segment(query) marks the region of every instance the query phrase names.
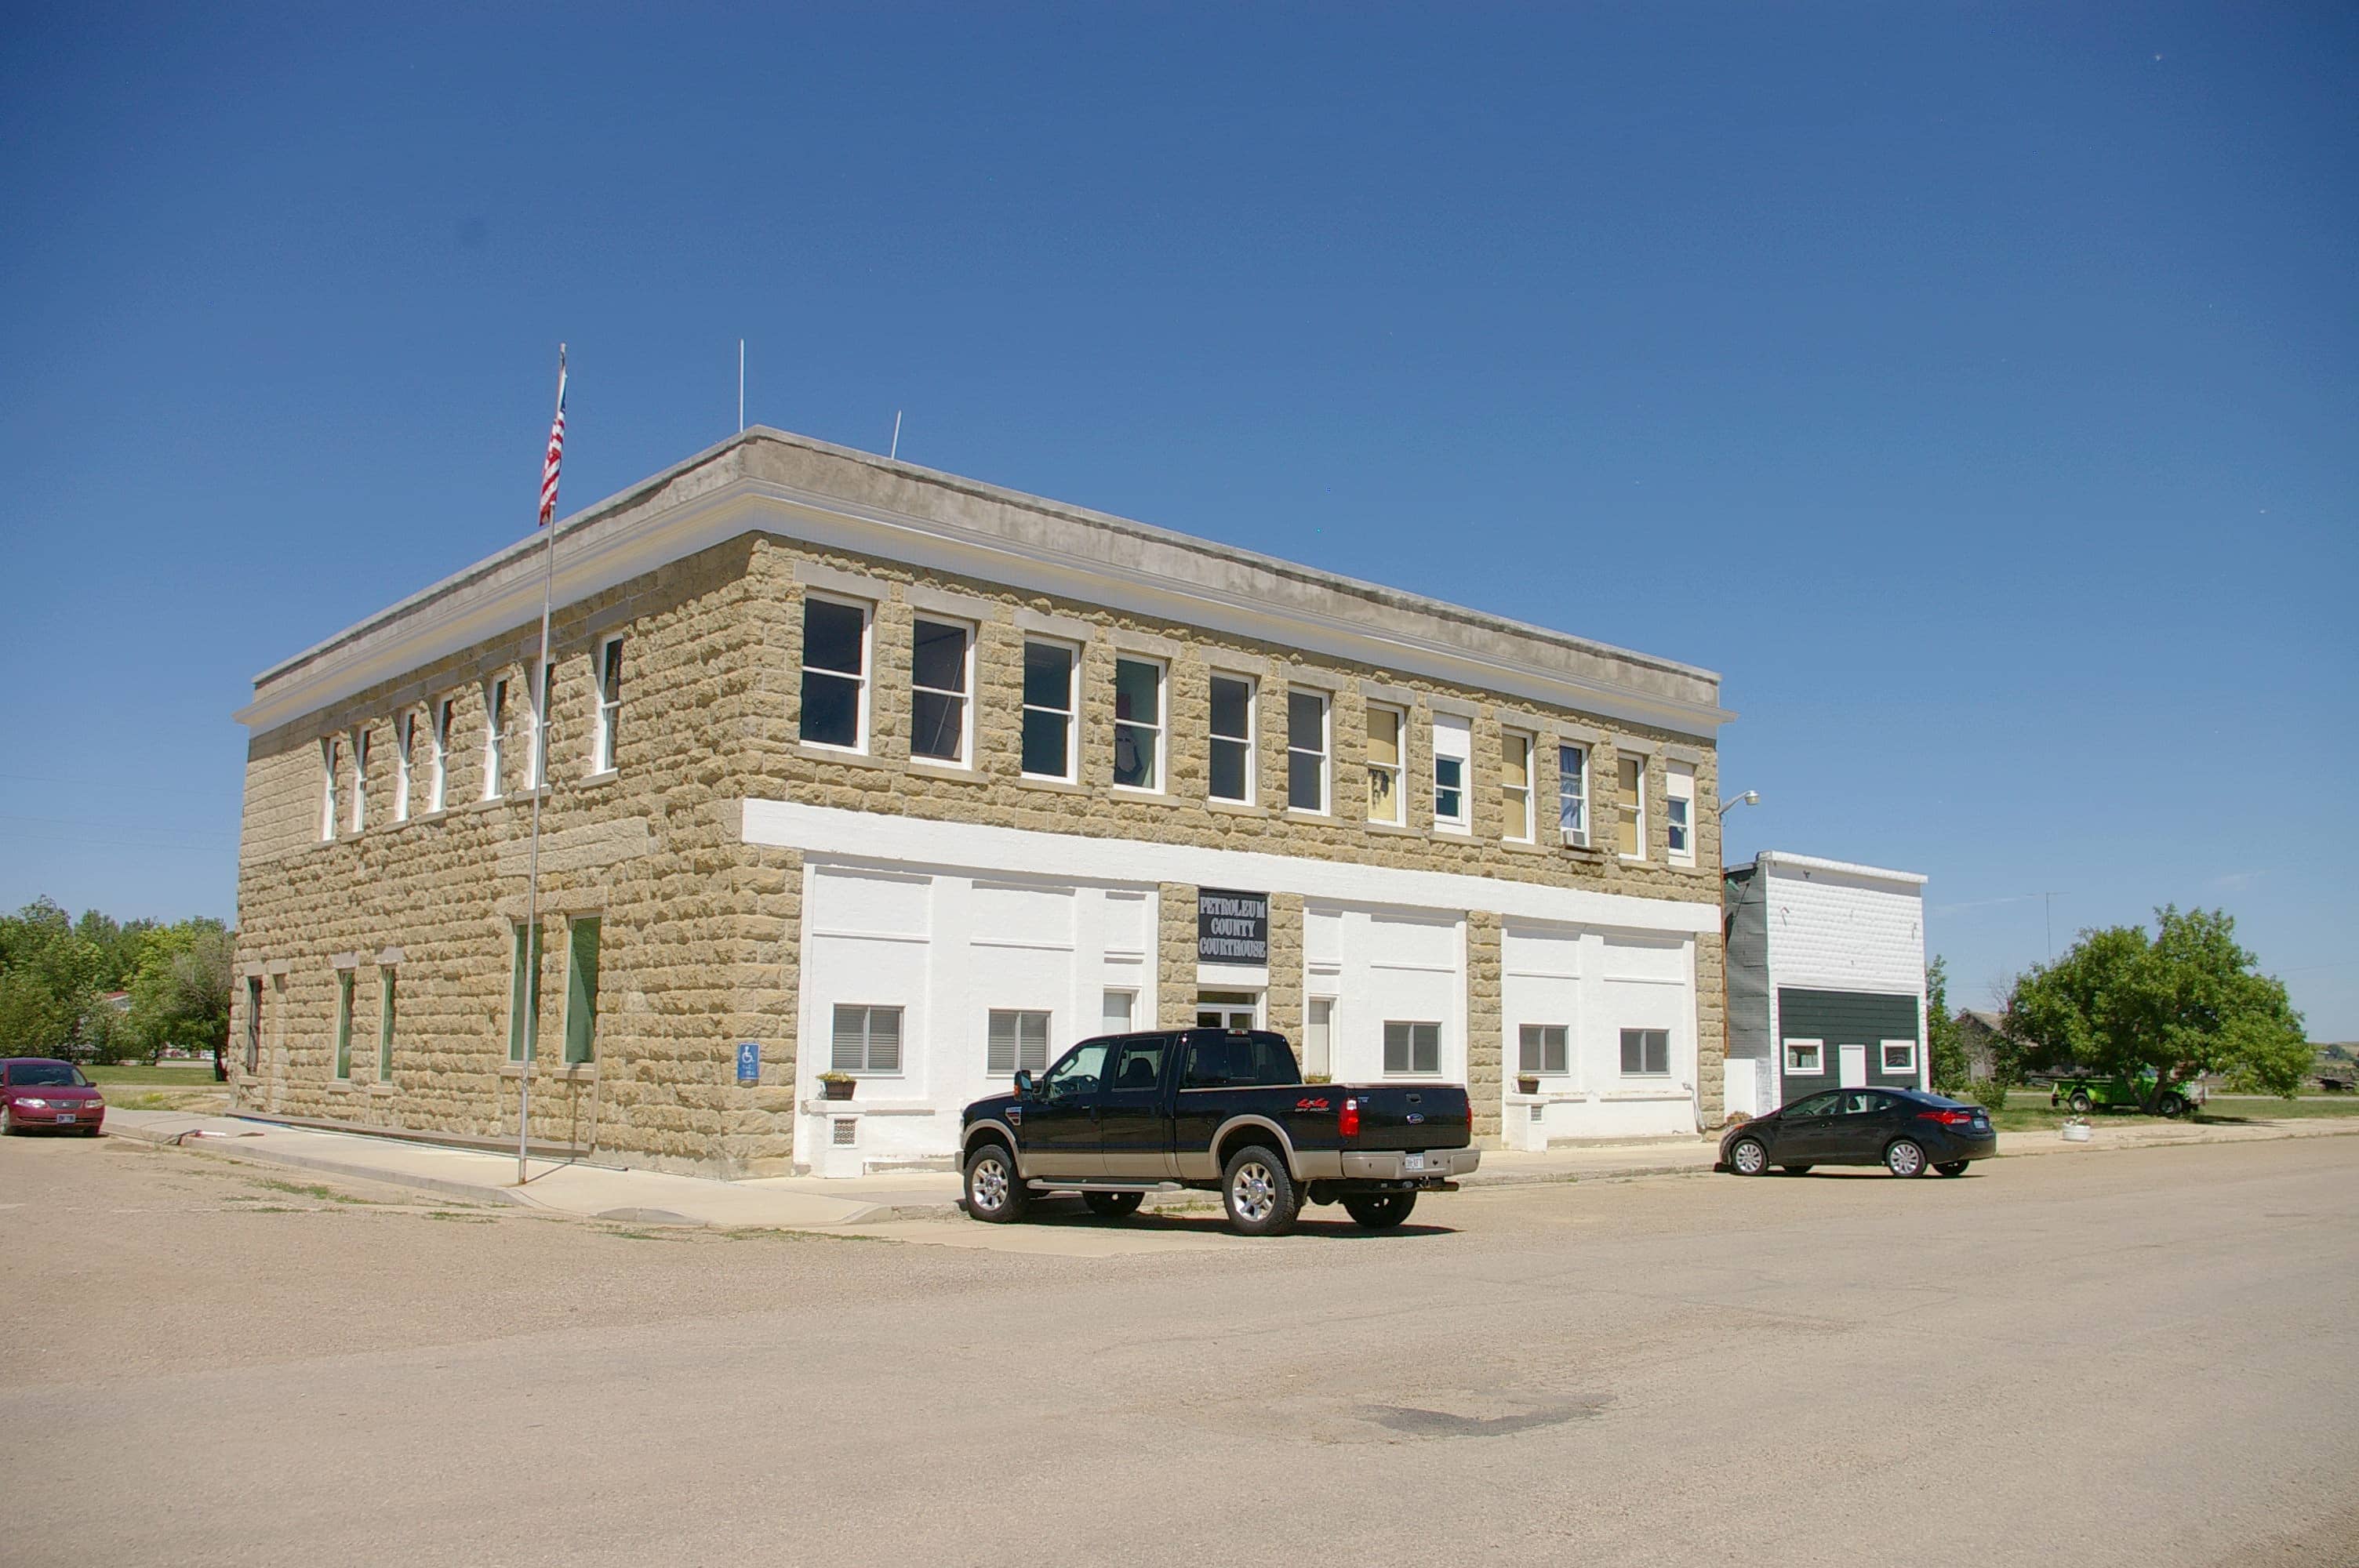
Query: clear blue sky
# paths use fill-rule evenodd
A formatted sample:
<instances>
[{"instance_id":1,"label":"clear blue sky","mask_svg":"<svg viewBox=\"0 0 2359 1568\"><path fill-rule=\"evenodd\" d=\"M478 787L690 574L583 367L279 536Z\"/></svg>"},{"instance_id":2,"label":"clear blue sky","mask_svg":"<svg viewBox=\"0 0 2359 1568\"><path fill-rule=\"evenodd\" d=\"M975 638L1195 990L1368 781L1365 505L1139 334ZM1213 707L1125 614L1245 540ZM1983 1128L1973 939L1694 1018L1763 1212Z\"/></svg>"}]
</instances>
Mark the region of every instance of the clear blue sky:
<instances>
[{"instance_id":1,"label":"clear blue sky","mask_svg":"<svg viewBox=\"0 0 2359 1568\"><path fill-rule=\"evenodd\" d=\"M1771 847L1921 870L1961 1003L2047 953L2041 892L2053 891L2057 939L2169 903L2225 906L2325 1039L2357 1037L2359 589L2359 14L2345 6L1860 5L1590 8L830 7L782 18L571 5L413 25L382 11L13 5L0 21L0 508L10 671L0 706L0 905L46 894L121 914L232 914L245 697L255 672L529 531L557 341L572 343L569 511L701 449L734 428L735 341L749 338L754 419L879 449L904 407L906 458L1717 668L1726 675L1723 781L1765 796L1730 817L1730 859Z\"/></svg>"}]
</instances>

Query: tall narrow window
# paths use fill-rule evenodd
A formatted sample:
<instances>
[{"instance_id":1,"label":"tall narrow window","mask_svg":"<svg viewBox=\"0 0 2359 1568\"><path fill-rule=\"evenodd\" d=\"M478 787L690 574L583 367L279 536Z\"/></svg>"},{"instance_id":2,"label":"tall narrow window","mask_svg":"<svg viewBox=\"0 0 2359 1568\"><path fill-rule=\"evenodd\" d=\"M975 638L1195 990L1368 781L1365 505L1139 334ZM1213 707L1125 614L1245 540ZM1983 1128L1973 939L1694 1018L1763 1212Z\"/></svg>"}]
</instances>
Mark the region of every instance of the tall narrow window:
<instances>
[{"instance_id":1,"label":"tall narrow window","mask_svg":"<svg viewBox=\"0 0 2359 1568\"><path fill-rule=\"evenodd\" d=\"M800 737L805 743L853 751L864 750L867 726L867 652L869 612L867 605L809 596L805 600Z\"/></svg>"},{"instance_id":2,"label":"tall narrow window","mask_svg":"<svg viewBox=\"0 0 2359 1568\"><path fill-rule=\"evenodd\" d=\"M1075 679L1078 666L1074 649L1062 644L1027 640L1024 649L1021 735L1021 770L1025 775L1070 782L1075 778L1074 737Z\"/></svg>"},{"instance_id":3,"label":"tall narrow window","mask_svg":"<svg viewBox=\"0 0 2359 1568\"><path fill-rule=\"evenodd\" d=\"M1563 842L1569 847L1585 847L1589 844L1587 749L1578 745L1565 744L1559 747L1560 826Z\"/></svg>"},{"instance_id":4,"label":"tall narrow window","mask_svg":"<svg viewBox=\"0 0 2359 1568\"><path fill-rule=\"evenodd\" d=\"M1115 674L1115 723L1113 784L1122 787L1155 792L1162 787L1161 752L1163 665L1151 660L1117 659Z\"/></svg>"},{"instance_id":5,"label":"tall narrow window","mask_svg":"<svg viewBox=\"0 0 2359 1568\"><path fill-rule=\"evenodd\" d=\"M1208 792L1212 799L1250 804L1256 782L1254 684L1249 678L1215 674L1211 678L1210 770Z\"/></svg>"},{"instance_id":6,"label":"tall narrow window","mask_svg":"<svg viewBox=\"0 0 2359 1568\"><path fill-rule=\"evenodd\" d=\"M555 666L553 661L538 664L537 679L528 689L528 736L527 788L537 790L547 784Z\"/></svg>"},{"instance_id":7,"label":"tall narrow window","mask_svg":"<svg viewBox=\"0 0 2359 1568\"><path fill-rule=\"evenodd\" d=\"M1695 778L1691 765L1675 762L1667 765L1664 802L1668 858L1673 865L1693 866L1696 862L1692 824Z\"/></svg>"},{"instance_id":8,"label":"tall narrow window","mask_svg":"<svg viewBox=\"0 0 2359 1568\"><path fill-rule=\"evenodd\" d=\"M831 1047L831 1069L837 1072L864 1075L897 1075L901 1070L902 1009L898 1007L838 1005L833 1008L833 1025Z\"/></svg>"},{"instance_id":9,"label":"tall narrow window","mask_svg":"<svg viewBox=\"0 0 2359 1568\"><path fill-rule=\"evenodd\" d=\"M1126 989L1107 989L1103 994L1102 1022L1103 1033L1112 1034L1131 1033L1135 1025L1136 992Z\"/></svg>"},{"instance_id":10,"label":"tall narrow window","mask_svg":"<svg viewBox=\"0 0 2359 1568\"><path fill-rule=\"evenodd\" d=\"M1646 841L1645 758L1625 754L1617 759L1619 788L1618 851L1624 859L1636 860L1644 859Z\"/></svg>"},{"instance_id":11,"label":"tall narrow window","mask_svg":"<svg viewBox=\"0 0 2359 1568\"><path fill-rule=\"evenodd\" d=\"M393 1049L396 1018L397 968L388 966L380 969L380 1000L377 1063L377 1078L379 1082L391 1083L393 1073Z\"/></svg>"},{"instance_id":12,"label":"tall narrow window","mask_svg":"<svg viewBox=\"0 0 2359 1568\"><path fill-rule=\"evenodd\" d=\"M1438 1022L1386 1022L1384 1026L1384 1072L1392 1076L1434 1076L1440 1072L1440 1026Z\"/></svg>"},{"instance_id":13,"label":"tall narrow window","mask_svg":"<svg viewBox=\"0 0 2359 1568\"><path fill-rule=\"evenodd\" d=\"M1323 693L1295 688L1288 693L1288 809L1324 814L1327 809L1329 697Z\"/></svg>"},{"instance_id":14,"label":"tall narrow window","mask_svg":"<svg viewBox=\"0 0 2359 1568\"><path fill-rule=\"evenodd\" d=\"M594 1034L596 1023L602 921L596 917L576 916L569 922L567 984L564 1017L564 1061L570 1065L585 1064L594 1060Z\"/></svg>"},{"instance_id":15,"label":"tall narrow window","mask_svg":"<svg viewBox=\"0 0 2359 1568\"><path fill-rule=\"evenodd\" d=\"M258 1072L262 1029L263 981L259 976L248 976L246 979L246 1000L244 1066L249 1076Z\"/></svg>"},{"instance_id":16,"label":"tall narrow window","mask_svg":"<svg viewBox=\"0 0 2359 1568\"><path fill-rule=\"evenodd\" d=\"M339 1081L349 1081L351 1077L351 1045L355 976L351 968L337 971L338 997L334 1040L334 1077Z\"/></svg>"},{"instance_id":17,"label":"tall narrow window","mask_svg":"<svg viewBox=\"0 0 2359 1568\"><path fill-rule=\"evenodd\" d=\"M1372 704L1367 708L1367 821L1398 826L1403 823L1402 745L1406 717L1397 709Z\"/></svg>"},{"instance_id":18,"label":"tall narrow window","mask_svg":"<svg viewBox=\"0 0 2359 1568\"><path fill-rule=\"evenodd\" d=\"M364 725L353 730L351 752L353 763L351 779L350 824L352 831L358 834L365 827L367 772L370 744L370 731Z\"/></svg>"},{"instance_id":19,"label":"tall narrow window","mask_svg":"<svg viewBox=\"0 0 2359 1568\"><path fill-rule=\"evenodd\" d=\"M1531 736L1510 730L1503 733L1501 780L1505 820L1502 836L1508 840L1529 843L1533 840L1532 773L1534 742Z\"/></svg>"},{"instance_id":20,"label":"tall narrow window","mask_svg":"<svg viewBox=\"0 0 2359 1568\"><path fill-rule=\"evenodd\" d=\"M596 713L592 763L592 773L611 773L617 767L624 639L617 635L607 639L600 645L596 675Z\"/></svg>"},{"instance_id":21,"label":"tall narrow window","mask_svg":"<svg viewBox=\"0 0 2359 1568\"><path fill-rule=\"evenodd\" d=\"M341 743L335 738L326 738L321 743L323 775L323 803L321 833L321 840L332 840L336 837L339 824L340 773L342 762Z\"/></svg>"},{"instance_id":22,"label":"tall narrow window","mask_svg":"<svg viewBox=\"0 0 2359 1568\"><path fill-rule=\"evenodd\" d=\"M407 821L410 815L412 772L418 717L415 711L405 711L397 717L395 723L397 751L393 804L393 820L397 823Z\"/></svg>"},{"instance_id":23,"label":"tall narrow window","mask_svg":"<svg viewBox=\"0 0 2359 1568\"><path fill-rule=\"evenodd\" d=\"M445 809L448 775L448 761L455 704L451 698L442 698L434 703L429 728L429 811L438 813Z\"/></svg>"},{"instance_id":24,"label":"tall narrow window","mask_svg":"<svg viewBox=\"0 0 2359 1568\"><path fill-rule=\"evenodd\" d=\"M505 676L490 681L486 689L486 730L484 758L484 800L500 799L504 789L503 768L505 732L507 718L509 682Z\"/></svg>"},{"instance_id":25,"label":"tall narrow window","mask_svg":"<svg viewBox=\"0 0 2359 1568\"><path fill-rule=\"evenodd\" d=\"M1659 1076L1669 1075L1668 1031L1658 1029L1625 1029L1620 1032L1621 1070L1625 1076Z\"/></svg>"},{"instance_id":26,"label":"tall narrow window","mask_svg":"<svg viewBox=\"0 0 2359 1568\"><path fill-rule=\"evenodd\" d=\"M956 623L918 617L913 623L911 752L914 757L963 765L969 758L971 706L969 702L971 633L969 628Z\"/></svg>"},{"instance_id":27,"label":"tall narrow window","mask_svg":"<svg viewBox=\"0 0 2359 1568\"><path fill-rule=\"evenodd\" d=\"M1462 717L1437 714L1432 720L1434 804L1435 827L1438 831L1465 833L1471 830L1471 803L1467 788L1471 749L1471 722Z\"/></svg>"},{"instance_id":28,"label":"tall narrow window","mask_svg":"<svg viewBox=\"0 0 2359 1568\"><path fill-rule=\"evenodd\" d=\"M1040 1072L1046 1070L1049 1014L1043 1011L991 1011L988 1016L986 1072L993 1076L1008 1075L1019 1070Z\"/></svg>"},{"instance_id":29,"label":"tall narrow window","mask_svg":"<svg viewBox=\"0 0 2359 1568\"><path fill-rule=\"evenodd\" d=\"M540 1007L541 927L518 922L512 926L512 974L509 1028L509 1059L514 1062L525 1062L529 1050L537 1054L537 1023Z\"/></svg>"},{"instance_id":30,"label":"tall narrow window","mask_svg":"<svg viewBox=\"0 0 2359 1568\"><path fill-rule=\"evenodd\" d=\"M1330 998L1311 998L1306 1003L1303 1070L1308 1075L1324 1076L1332 1074L1332 1039L1334 1000Z\"/></svg>"},{"instance_id":31,"label":"tall narrow window","mask_svg":"<svg viewBox=\"0 0 2359 1568\"><path fill-rule=\"evenodd\" d=\"M1527 1024L1519 1027L1518 1072L1533 1075L1564 1075L1568 1070L1568 1029L1565 1025Z\"/></svg>"}]
</instances>

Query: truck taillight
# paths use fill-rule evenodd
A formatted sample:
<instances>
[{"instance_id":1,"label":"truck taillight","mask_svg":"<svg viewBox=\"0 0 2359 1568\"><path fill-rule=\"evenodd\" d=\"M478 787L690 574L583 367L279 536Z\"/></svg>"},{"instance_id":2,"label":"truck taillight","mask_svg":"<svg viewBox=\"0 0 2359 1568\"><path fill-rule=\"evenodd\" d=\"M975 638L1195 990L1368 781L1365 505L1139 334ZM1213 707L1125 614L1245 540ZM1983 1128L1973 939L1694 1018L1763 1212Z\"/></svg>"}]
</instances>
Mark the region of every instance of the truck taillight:
<instances>
[{"instance_id":1,"label":"truck taillight","mask_svg":"<svg viewBox=\"0 0 2359 1568\"><path fill-rule=\"evenodd\" d=\"M1344 1098L1339 1116L1339 1134L1345 1139L1356 1138L1360 1132L1360 1108L1355 1096Z\"/></svg>"}]
</instances>

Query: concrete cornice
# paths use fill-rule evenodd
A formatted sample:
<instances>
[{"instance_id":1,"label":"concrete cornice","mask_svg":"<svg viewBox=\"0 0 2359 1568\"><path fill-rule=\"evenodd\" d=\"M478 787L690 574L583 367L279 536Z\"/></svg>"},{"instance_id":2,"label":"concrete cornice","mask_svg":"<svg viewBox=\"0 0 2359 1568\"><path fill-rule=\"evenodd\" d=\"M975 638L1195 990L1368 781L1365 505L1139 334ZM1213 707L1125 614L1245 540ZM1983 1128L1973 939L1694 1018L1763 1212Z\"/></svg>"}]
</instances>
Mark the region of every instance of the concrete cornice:
<instances>
[{"instance_id":1,"label":"concrete cornice","mask_svg":"<svg viewBox=\"0 0 2359 1568\"><path fill-rule=\"evenodd\" d=\"M1929 880L1924 874L1784 852L1762 851L1756 858L1759 864L1777 871L1823 871L1864 880L1877 881L1921 888Z\"/></svg>"},{"instance_id":2,"label":"concrete cornice","mask_svg":"<svg viewBox=\"0 0 2359 1568\"><path fill-rule=\"evenodd\" d=\"M766 534L928 568L1708 738L1733 715L1718 706L1716 674L1142 524L757 427L558 524L557 602L574 603L668 563L747 534ZM256 676L255 700L235 716L256 731L273 729L536 620L546 536L536 534Z\"/></svg>"}]
</instances>

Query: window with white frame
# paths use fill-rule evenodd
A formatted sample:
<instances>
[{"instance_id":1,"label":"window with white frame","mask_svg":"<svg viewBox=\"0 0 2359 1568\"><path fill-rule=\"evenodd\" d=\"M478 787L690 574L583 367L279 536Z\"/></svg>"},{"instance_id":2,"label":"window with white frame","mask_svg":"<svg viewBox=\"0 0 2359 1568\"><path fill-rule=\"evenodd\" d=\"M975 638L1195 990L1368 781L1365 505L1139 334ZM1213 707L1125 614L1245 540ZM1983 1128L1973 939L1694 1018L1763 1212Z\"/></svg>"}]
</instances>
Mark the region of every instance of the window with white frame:
<instances>
[{"instance_id":1,"label":"window with white frame","mask_svg":"<svg viewBox=\"0 0 2359 1568\"><path fill-rule=\"evenodd\" d=\"M1560 829L1564 845L1583 848L1589 844L1588 784L1588 748L1570 743L1559 746Z\"/></svg>"},{"instance_id":2,"label":"window with white frame","mask_svg":"<svg viewBox=\"0 0 2359 1568\"><path fill-rule=\"evenodd\" d=\"M1817 1075L1823 1072L1823 1042L1817 1040L1788 1040L1784 1046L1785 1072L1789 1075Z\"/></svg>"},{"instance_id":3,"label":"window with white frame","mask_svg":"<svg viewBox=\"0 0 2359 1568\"><path fill-rule=\"evenodd\" d=\"M1660 1029L1625 1029L1620 1032L1621 1070L1624 1076L1667 1076L1669 1071L1669 1031Z\"/></svg>"},{"instance_id":4,"label":"window with white frame","mask_svg":"<svg viewBox=\"0 0 2359 1568\"><path fill-rule=\"evenodd\" d=\"M1519 1029L1518 1055L1518 1072L1527 1075L1565 1075L1569 1070L1568 1026L1561 1024L1524 1024Z\"/></svg>"},{"instance_id":5,"label":"window with white frame","mask_svg":"<svg viewBox=\"0 0 2359 1568\"><path fill-rule=\"evenodd\" d=\"M1440 1023L1432 1022L1409 1022L1387 1021L1384 1026L1384 1072L1389 1076L1434 1076L1440 1072Z\"/></svg>"},{"instance_id":6,"label":"window with white frame","mask_svg":"<svg viewBox=\"0 0 2359 1568\"><path fill-rule=\"evenodd\" d=\"M1691 765L1674 762L1667 764L1664 797L1668 858L1673 865L1692 866L1697 862L1693 835L1695 773Z\"/></svg>"},{"instance_id":7,"label":"window with white frame","mask_svg":"<svg viewBox=\"0 0 2359 1568\"><path fill-rule=\"evenodd\" d=\"M1297 688L1288 691L1288 809L1325 815L1328 805L1330 697L1322 691Z\"/></svg>"},{"instance_id":8,"label":"window with white frame","mask_svg":"<svg viewBox=\"0 0 2359 1568\"><path fill-rule=\"evenodd\" d=\"M1136 1008L1137 992L1128 989L1107 989L1103 994L1102 1015L1102 1031L1107 1034L1125 1033L1134 1031Z\"/></svg>"},{"instance_id":9,"label":"window with white frame","mask_svg":"<svg viewBox=\"0 0 2359 1568\"><path fill-rule=\"evenodd\" d=\"M323 801L320 837L323 841L336 838L339 824L340 773L342 765L341 744L334 737L321 739Z\"/></svg>"},{"instance_id":10,"label":"window with white frame","mask_svg":"<svg viewBox=\"0 0 2359 1568\"><path fill-rule=\"evenodd\" d=\"M1917 1045L1913 1040L1886 1040L1880 1043L1881 1050L1882 1071L1886 1074L1913 1074L1917 1069Z\"/></svg>"},{"instance_id":11,"label":"window with white frame","mask_svg":"<svg viewBox=\"0 0 2359 1568\"><path fill-rule=\"evenodd\" d=\"M1471 831L1472 806L1470 787L1471 720L1458 715L1436 714L1432 721L1434 808L1434 827L1439 831L1463 833Z\"/></svg>"},{"instance_id":12,"label":"window with white frame","mask_svg":"<svg viewBox=\"0 0 2359 1568\"><path fill-rule=\"evenodd\" d=\"M913 758L965 766L971 755L972 627L953 622L922 616L912 620L912 713L911 751Z\"/></svg>"},{"instance_id":13,"label":"window with white frame","mask_svg":"<svg viewBox=\"0 0 2359 1568\"><path fill-rule=\"evenodd\" d=\"M1645 789L1646 758L1625 753L1617 758L1619 789L1617 827L1619 854L1625 860L1643 860L1647 839Z\"/></svg>"},{"instance_id":14,"label":"window with white frame","mask_svg":"<svg viewBox=\"0 0 2359 1568\"><path fill-rule=\"evenodd\" d=\"M1076 650L1064 643L1027 640L1024 650L1020 769L1026 776L1070 782L1076 778L1074 720L1078 664Z\"/></svg>"},{"instance_id":15,"label":"window with white frame","mask_svg":"<svg viewBox=\"0 0 2359 1568\"><path fill-rule=\"evenodd\" d=\"M872 1076L896 1076L902 1071L902 1008L896 1006L852 1005L837 1004L833 1009L830 1070L840 1073Z\"/></svg>"},{"instance_id":16,"label":"window with white frame","mask_svg":"<svg viewBox=\"0 0 2359 1568\"><path fill-rule=\"evenodd\" d=\"M1534 839L1533 782L1535 738L1527 733L1510 730L1503 731L1501 776L1504 814L1503 838L1510 841L1528 843Z\"/></svg>"},{"instance_id":17,"label":"window with white frame","mask_svg":"<svg viewBox=\"0 0 2359 1568\"><path fill-rule=\"evenodd\" d=\"M1367 820L1372 823L1397 826L1403 825L1403 742L1406 731L1406 716L1400 709L1371 703L1366 709Z\"/></svg>"},{"instance_id":18,"label":"window with white frame","mask_svg":"<svg viewBox=\"0 0 2359 1568\"><path fill-rule=\"evenodd\" d=\"M1046 1070L1050 1013L1042 1011L991 1010L988 1016L986 1072L993 1076L1009 1075L1021 1069L1039 1073Z\"/></svg>"},{"instance_id":19,"label":"window with white frame","mask_svg":"<svg viewBox=\"0 0 2359 1568\"><path fill-rule=\"evenodd\" d=\"M807 744L853 752L865 751L868 728L868 651L871 609L867 603L806 593L804 616L799 739Z\"/></svg>"},{"instance_id":20,"label":"window with white frame","mask_svg":"<svg viewBox=\"0 0 2359 1568\"><path fill-rule=\"evenodd\" d=\"M352 831L357 834L364 829L366 818L366 788L371 731L366 726L355 728L352 734L351 755L353 760L349 819Z\"/></svg>"},{"instance_id":21,"label":"window with white frame","mask_svg":"<svg viewBox=\"0 0 2359 1568\"><path fill-rule=\"evenodd\" d=\"M455 700L445 697L433 704L429 727L429 744L428 808L429 812L440 813L446 806L449 750L455 709Z\"/></svg>"},{"instance_id":22,"label":"window with white frame","mask_svg":"<svg viewBox=\"0 0 2359 1568\"><path fill-rule=\"evenodd\" d=\"M1212 799L1250 804L1256 784L1255 683L1250 677L1214 674L1210 680L1210 741L1208 794Z\"/></svg>"},{"instance_id":23,"label":"window with white frame","mask_svg":"<svg viewBox=\"0 0 2359 1568\"><path fill-rule=\"evenodd\" d=\"M1303 1066L1306 1075L1324 1076L1332 1073L1332 1017L1335 1001L1333 998L1315 997L1306 1000Z\"/></svg>"},{"instance_id":24,"label":"window with white frame","mask_svg":"<svg viewBox=\"0 0 2359 1568\"><path fill-rule=\"evenodd\" d=\"M397 749L393 805L393 820L397 823L407 821L410 815L412 777L418 715L414 710L399 714L395 720L395 735Z\"/></svg>"},{"instance_id":25,"label":"window with white frame","mask_svg":"<svg viewBox=\"0 0 2359 1568\"><path fill-rule=\"evenodd\" d=\"M594 674L595 718L591 769L593 774L611 773L617 768L624 640L620 635L608 638L599 644Z\"/></svg>"},{"instance_id":26,"label":"window with white frame","mask_svg":"<svg viewBox=\"0 0 2359 1568\"><path fill-rule=\"evenodd\" d=\"M1160 661L1125 657L1115 661L1115 719L1113 782L1118 787L1154 792L1162 788L1163 687L1165 670Z\"/></svg>"},{"instance_id":27,"label":"window with white frame","mask_svg":"<svg viewBox=\"0 0 2359 1568\"><path fill-rule=\"evenodd\" d=\"M538 677L528 687L528 714L527 788L536 790L544 786L548 780L548 761L552 714L554 661L538 663Z\"/></svg>"},{"instance_id":28,"label":"window with white frame","mask_svg":"<svg viewBox=\"0 0 2359 1568\"><path fill-rule=\"evenodd\" d=\"M484 760L483 799L489 800L500 798L504 788L503 773L505 733L507 718L509 682L506 677L497 677L489 683L486 689L486 724Z\"/></svg>"}]
</instances>

